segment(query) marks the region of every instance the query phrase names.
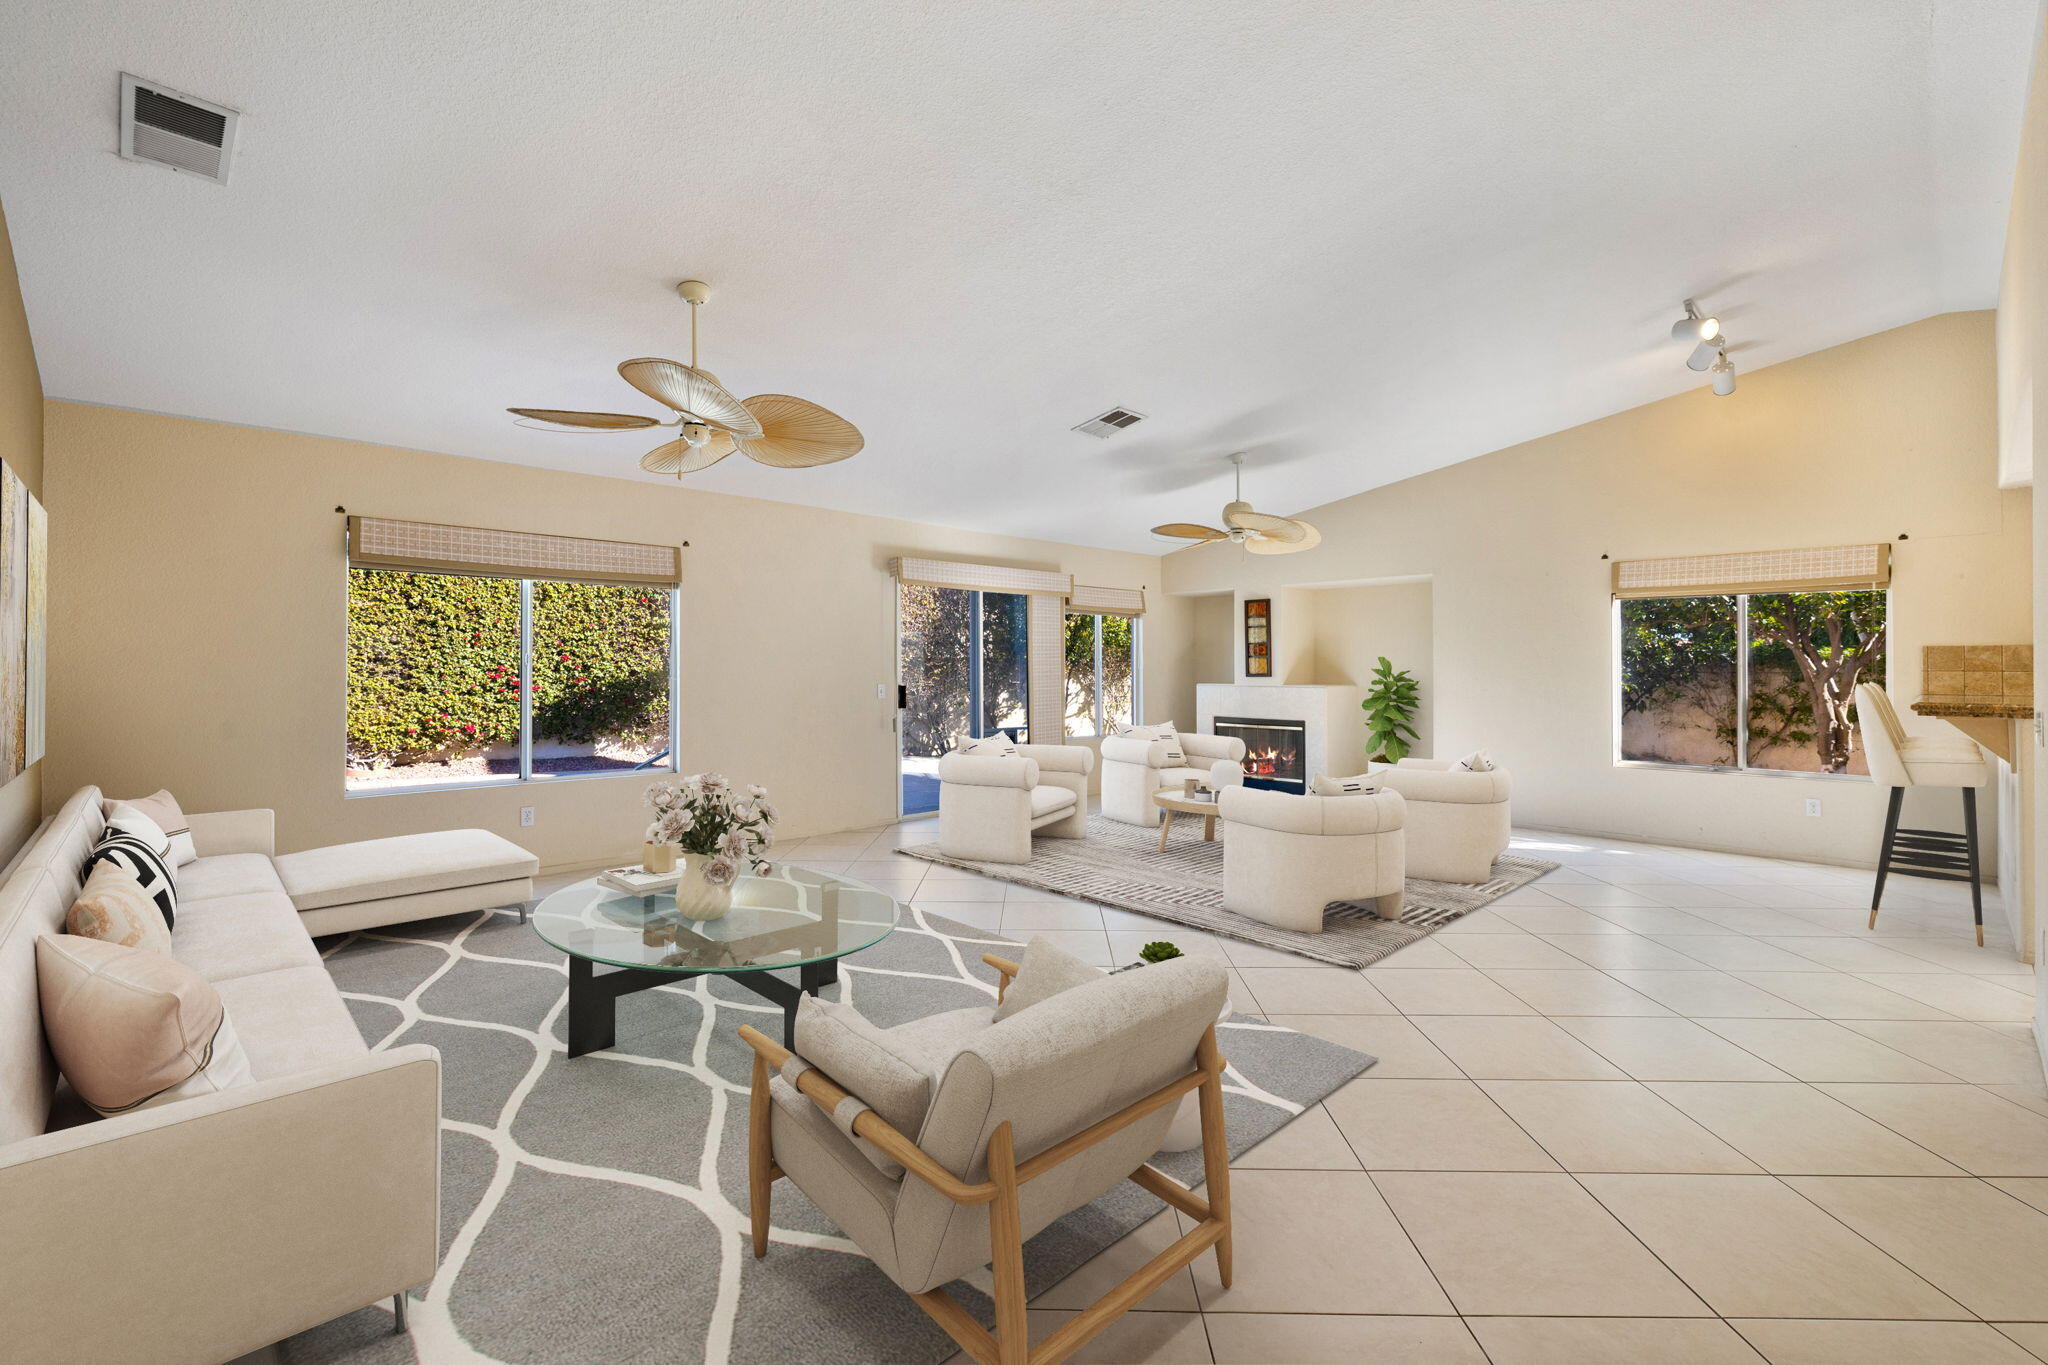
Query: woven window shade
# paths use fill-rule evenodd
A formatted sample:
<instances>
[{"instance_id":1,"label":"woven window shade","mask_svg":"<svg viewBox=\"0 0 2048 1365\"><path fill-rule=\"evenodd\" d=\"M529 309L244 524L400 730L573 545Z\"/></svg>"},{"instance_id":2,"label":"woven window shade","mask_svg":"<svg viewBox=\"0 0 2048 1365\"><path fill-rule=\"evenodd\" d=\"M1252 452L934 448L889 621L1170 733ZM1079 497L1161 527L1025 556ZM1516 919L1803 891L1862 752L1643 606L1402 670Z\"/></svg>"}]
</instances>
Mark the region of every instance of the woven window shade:
<instances>
[{"instance_id":1,"label":"woven window shade","mask_svg":"<svg viewBox=\"0 0 2048 1365\"><path fill-rule=\"evenodd\" d=\"M1068 595L1067 611L1077 614L1095 614L1136 617L1145 613L1145 593L1140 589L1105 587L1076 584Z\"/></svg>"},{"instance_id":2,"label":"woven window shade","mask_svg":"<svg viewBox=\"0 0 2048 1365\"><path fill-rule=\"evenodd\" d=\"M1065 597L1072 589L1072 575L1058 572L919 558L905 557L895 561L896 577L902 582L928 586L1026 594L1055 594Z\"/></svg>"},{"instance_id":3,"label":"woven window shade","mask_svg":"<svg viewBox=\"0 0 2048 1365\"><path fill-rule=\"evenodd\" d=\"M1612 569L1613 594L1618 599L1820 590L1839 591L1887 588L1890 578L1890 543L1870 544L1614 562Z\"/></svg>"},{"instance_id":4,"label":"woven window shade","mask_svg":"<svg viewBox=\"0 0 2048 1365\"><path fill-rule=\"evenodd\" d=\"M604 583L648 584L672 587L680 583L680 547L431 524L351 515L348 519L348 550L351 567Z\"/></svg>"}]
</instances>

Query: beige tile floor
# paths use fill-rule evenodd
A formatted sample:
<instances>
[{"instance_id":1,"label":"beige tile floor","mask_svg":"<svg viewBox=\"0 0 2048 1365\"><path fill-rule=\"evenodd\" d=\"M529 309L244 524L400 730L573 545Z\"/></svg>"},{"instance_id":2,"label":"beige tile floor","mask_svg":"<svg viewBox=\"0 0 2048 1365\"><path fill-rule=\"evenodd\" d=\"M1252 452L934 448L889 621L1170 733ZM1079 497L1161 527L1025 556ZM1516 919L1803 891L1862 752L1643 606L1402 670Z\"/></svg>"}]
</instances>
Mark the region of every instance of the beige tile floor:
<instances>
[{"instance_id":1,"label":"beige tile floor","mask_svg":"<svg viewBox=\"0 0 2048 1365\"><path fill-rule=\"evenodd\" d=\"M1866 872L1529 831L1516 844L1563 867L1362 972L1341 969L901 857L894 848L936 837L929 821L805 840L782 851L793 861L867 876L923 909L1013 937L1046 936L1097 963L1123 962L1154 937L1227 962L1238 1008L1377 1054L1381 1062L1234 1164L1237 1278L1224 1292L1208 1259L1185 1271L1076 1357L1086 1362L1399 1362L1415 1365L1618 1365L1637 1362L1916 1365L2048 1361L2048 1091L2030 1031L2032 975L2012 954L1996 904L1987 907L1990 947L1973 946L1966 903L1949 884L1895 880L1875 933L1866 928ZM1165 1213L1034 1304L1034 1332L1054 1326L1165 1243L1173 1224Z\"/></svg>"}]
</instances>

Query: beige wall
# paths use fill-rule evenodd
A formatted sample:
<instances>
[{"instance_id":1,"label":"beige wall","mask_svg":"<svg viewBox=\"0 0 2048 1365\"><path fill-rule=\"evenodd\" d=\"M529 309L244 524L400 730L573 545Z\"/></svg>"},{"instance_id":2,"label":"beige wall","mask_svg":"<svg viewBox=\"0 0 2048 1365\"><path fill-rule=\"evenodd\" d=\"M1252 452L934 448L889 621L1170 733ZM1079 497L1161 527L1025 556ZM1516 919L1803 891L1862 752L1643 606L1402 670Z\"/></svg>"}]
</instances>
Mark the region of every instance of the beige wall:
<instances>
[{"instance_id":1,"label":"beige wall","mask_svg":"<svg viewBox=\"0 0 2048 1365\"><path fill-rule=\"evenodd\" d=\"M1190 683L1232 683L1241 664L1241 643L1236 629L1237 606L1234 594L1226 591L1184 598L1189 614L1189 666L1186 679ZM1176 701L1177 710L1171 718L1178 724L1190 726L1194 723L1193 696L1191 688L1184 701Z\"/></svg>"},{"instance_id":2,"label":"beige wall","mask_svg":"<svg viewBox=\"0 0 2048 1365\"><path fill-rule=\"evenodd\" d=\"M1379 657L1387 657L1394 668L1409 671L1419 684L1420 700L1415 725L1418 737L1410 750L1416 757L1435 757L1431 744L1431 722L1434 687L1433 656L1433 584L1423 581L1327 588L1315 591L1315 661L1312 682L1370 688ZM1364 715L1362 710L1344 742L1332 744L1332 763L1346 773L1361 771L1368 756L1364 751Z\"/></svg>"},{"instance_id":3,"label":"beige wall","mask_svg":"<svg viewBox=\"0 0 2048 1365\"><path fill-rule=\"evenodd\" d=\"M1323 545L1298 555L1259 558L1227 545L1197 546L1166 557L1169 592L1270 591L1307 583L1422 575L1433 577L1432 741L1439 755L1487 746L1514 771L1519 822L1856 863L1872 861L1883 814L1879 792L1865 781L1621 768L1612 764L1613 644L1607 560L1894 539L1895 563L1891 687L1904 702L1918 696L1921 644L2031 639L2029 494L1997 489L1992 314L1942 315L1743 376L1737 395L1719 399L1703 388L1302 513L1322 530ZM1954 812L1932 805L1912 817L1954 826ZM1801 814L1807 797L1823 801L1818 819Z\"/></svg>"},{"instance_id":4,"label":"beige wall","mask_svg":"<svg viewBox=\"0 0 2048 1365\"><path fill-rule=\"evenodd\" d=\"M687 770L716 770L769 787L793 835L868 825L895 818L894 587L887 561L905 552L1068 570L1089 584L1152 588L1145 638L1147 711L1166 715L1181 692L1186 606L1159 593L1159 560L654 485L65 403L46 410L53 558L49 785L54 796L93 782L119 795L170 787L190 810L272 806L285 850L431 828L479 826L507 834L556 867L620 856L638 844L643 780L621 778L343 799L345 558L338 505L355 513L638 541L687 542L683 596L682 759ZM516 809L536 806L536 826L520 829Z\"/></svg>"},{"instance_id":5,"label":"beige wall","mask_svg":"<svg viewBox=\"0 0 2048 1365\"><path fill-rule=\"evenodd\" d=\"M23 307L15 265L4 217L0 212L0 456L39 498L43 492L44 406L40 380ZM38 763L0 790L0 864L11 858L42 817L42 780L45 764Z\"/></svg>"},{"instance_id":6,"label":"beige wall","mask_svg":"<svg viewBox=\"0 0 2048 1365\"><path fill-rule=\"evenodd\" d=\"M2047 463L2036 395L2048 395L2048 233L2048 31L2037 38L2017 169L2011 198L1997 320L2001 477L2010 484L2030 482ZM2036 1039L2048 1039L2048 915L2041 914L2041 899L2048 888L2048 781L2048 763L2036 728L2029 757L2033 778L2033 841L2034 893L2035 954L2042 1006L2037 1010ZM2032 569L2035 641L2048 641L2048 499L2036 498L2033 509L2034 559ZM2036 716L2048 715L2048 669L2036 669Z\"/></svg>"}]
</instances>

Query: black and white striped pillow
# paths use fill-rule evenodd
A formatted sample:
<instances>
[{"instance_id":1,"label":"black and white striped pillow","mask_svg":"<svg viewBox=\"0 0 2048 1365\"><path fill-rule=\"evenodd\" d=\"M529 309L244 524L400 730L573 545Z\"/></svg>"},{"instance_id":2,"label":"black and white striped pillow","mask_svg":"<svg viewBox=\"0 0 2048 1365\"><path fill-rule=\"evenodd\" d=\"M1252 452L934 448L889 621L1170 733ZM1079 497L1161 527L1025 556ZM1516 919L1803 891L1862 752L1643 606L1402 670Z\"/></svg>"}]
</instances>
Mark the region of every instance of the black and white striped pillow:
<instances>
[{"instance_id":1,"label":"black and white striped pillow","mask_svg":"<svg viewBox=\"0 0 2048 1365\"><path fill-rule=\"evenodd\" d=\"M165 859L145 840L118 830L110 830L93 849L80 875L89 876L94 866L103 861L111 862L132 872L163 916L167 930L174 927L176 908L175 882Z\"/></svg>"}]
</instances>

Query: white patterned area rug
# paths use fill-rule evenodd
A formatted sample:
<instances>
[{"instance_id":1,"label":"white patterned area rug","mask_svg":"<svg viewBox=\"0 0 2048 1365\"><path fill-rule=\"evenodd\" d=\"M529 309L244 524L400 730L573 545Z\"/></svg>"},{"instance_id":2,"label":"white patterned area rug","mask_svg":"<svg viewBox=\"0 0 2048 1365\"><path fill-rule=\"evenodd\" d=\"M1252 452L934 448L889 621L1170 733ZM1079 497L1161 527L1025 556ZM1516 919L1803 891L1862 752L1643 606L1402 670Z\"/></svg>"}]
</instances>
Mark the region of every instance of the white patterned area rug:
<instances>
[{"instance_id":1,"label":"white patterned area rug","mask_svg":"<svg viewBox=\"0 0 2048 1365\"><path fill-rule=\"evenodd\" d=\"M278 1344L283 1363L575 1365L702 1361L714 1365L934 1365L955 1355L956 1345L787 1180L776 1184L769 1256L751 1256L746 1178L750 1052L735 1035L743 1022L780 1036L780 1008L715 977L630 994L617 1001L617 1048L567 1059L565 961L508 910L463 915L322 941L324 960L373 1050L424 1042L441 1050L443 1069L441 1268L413 1300L410 1335L394 1335L388 1306L370 1306ZM979 960L986 950L1015 955L1021 944L907 907L903 924L880 943L842 961L840 985L825 989L885 1026L995 999L995 973ZM1372 1056L1238 1014L1220 1025L1231 1153L1242 1153L1375 1062ZM1025 1256L1029 1292L1042 1292L1159 1212L1159 1201L1128 1183L1031 1238ZM985 1272L948 1287L985 1323L993 1322ZM1201 1181L1199 1152L1154 1158L1163 1170L1192 1185Z\"/></svg>"},{"instance_id":2,"label":"white patterned area rug","mask_svg":"<svg viewBox=\"0 0 2048 1365\"><path fill-rule=\"evenodd\" d=\"M1379 920L1369 903L1342 901L1327 906L1323 933L1310 934L1279 928L1222 908L1223 842L1201 840L1191 819L1170 835L1164 853L1158 847L1158 832L1095 815L1089 818L1087 839L1036 837L1029 864L992 863L948 857L933 843L898 848L905 855L1279 949L1338 965L1363 967L1559 867L1556 862L1505 853L1494 863L1490 880L1476 885L1407 878L1403 915L1397 923Z\"/></svg>"}]
</instances>

